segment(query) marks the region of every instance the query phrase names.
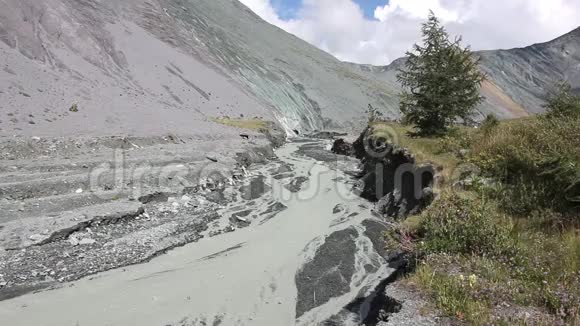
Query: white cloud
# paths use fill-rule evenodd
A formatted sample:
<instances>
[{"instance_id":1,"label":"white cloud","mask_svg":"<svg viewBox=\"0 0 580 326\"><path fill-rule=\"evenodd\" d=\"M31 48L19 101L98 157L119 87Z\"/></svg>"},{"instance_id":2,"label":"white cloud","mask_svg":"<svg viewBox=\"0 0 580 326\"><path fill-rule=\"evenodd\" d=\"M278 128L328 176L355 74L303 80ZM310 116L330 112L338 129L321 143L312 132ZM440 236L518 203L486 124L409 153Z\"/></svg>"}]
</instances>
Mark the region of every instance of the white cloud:
<instances>
[{"instance_id":1,"label":"white cloud","mask_svg":"<svg viewBox=\"0 0 580 326\"><path fill-rule=\"evenodd\" d=\"M374 14L375 18L383 22L388 21L388 19L394 15L399 15L411 18L415 18L425 19L428 15L430 10L434 11L439 18L443 21L458 21L459 17L459 13L455 10L448 9L442 6L439 0L391 0L389 3L381 7L377 7Z\"/></svg>"},{"instance_id":2,"label":"white cloud","mask_svg":"<svg viewBox=\"0 0 580 326\"><path fill-rule=\"evenodd\" d=\"M288 20L281 19L271 5L269 0L240 0L265 20L286 30L330 53L342 60L362 63L385 64L403 55L412 45L420 39L420 23L427 17L429 10L433 10L453 35L462 34L466 43L471 44L474 49L490 49L518 47L549 40L559 36L577 27L580 23L580 1L576 0L395 0L385 1L385 5L377 7L374 13L375 19L367 19L358 5L352 0L303 0L303 5L294 19Z\"/></svg>"}]
</instances>

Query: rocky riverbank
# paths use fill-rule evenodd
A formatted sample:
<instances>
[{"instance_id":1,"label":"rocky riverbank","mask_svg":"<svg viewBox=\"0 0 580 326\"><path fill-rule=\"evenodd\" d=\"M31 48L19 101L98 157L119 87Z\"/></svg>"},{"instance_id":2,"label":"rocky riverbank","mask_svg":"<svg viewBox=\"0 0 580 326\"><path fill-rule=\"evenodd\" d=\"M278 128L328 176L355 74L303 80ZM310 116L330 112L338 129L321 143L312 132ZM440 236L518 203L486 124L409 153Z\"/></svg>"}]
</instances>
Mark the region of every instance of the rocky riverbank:
<instances>
[{"instance_id":1,"label":"rocky riverbank","mask_svg":"<svg viewBox=\"0 0 580 326\"><path fill-rule=\"evenodd\" d=\"M245 224L242 217L234 218L230 225L223 225L216 229L210 227L219 217L218 211L227 202L243 201L263 190L248 175L253 166L265 164L276 158L272 150L284 142L282 134L253 134L227 141L170 136L141 138L129 137L106 137L86 139L46 138L17 138L5 141L0 145L3 159L0 164L0 300L5 300L36 290L52 287L100 272L146 261L173 248L197 241L207 233L217 234L231 231ZM271 214L281 208L271 202L265 214Z\"/></svg>"},{"instance_id":2,"label":"rocky riverbank","mask_svg":"<svg viewBox=\"0 0 580 326\"><path fill-rule=\"evenodd\" d=\"M335 140L332 147L332 152L340 155L353 156L360 160L362 165L359 177L358 191L362 197L372 202L376 202L376 213L384 217L403 219L410 215L416 214L429 205L435 196L433 190L436 173L434 166L430 164L417 165L414 155L408 149L399 147L389 139L389 134L380 130L376 127L367 127L353 144L349 143L341 138Z\"/></svg>"},{"instance_id":3,"label":"rocky riverbank","mask_svg":"<svg viewBox=\"0 0 580 326\"><path fill-rule=\"evenodd\" d=\"M383 235L390 227L390 223L372 212L373 204L353 192L360 171L358 159L333 154L329 150L331 141L302 139L272 152L264 149L247 151L237 156L238 163L250 159L257 164L241 164L222 180L214 175L201 185L147 192L137 198L119 199L121 206L132 205L133 210L123 214L106 214L89 217L57 232L47 234L46 239L20 248L12 248L2 253L2 276L4 280L0 316L15 325L35 323L66 325L123 325L127 323L184 325L223 324L260 325L285 324L383 325L399 312L409 313L417 309L417 301L396 299L386 293L393 292L391 284L409 264L404 256L385 250ZM428 316L415 324L435 323L434 316ZM210 162L225 160L212 154ZM172 174L172 178L180 180L180 174ZM397 296L405 298L400 289Z\"/></svg>"}]
</instances>

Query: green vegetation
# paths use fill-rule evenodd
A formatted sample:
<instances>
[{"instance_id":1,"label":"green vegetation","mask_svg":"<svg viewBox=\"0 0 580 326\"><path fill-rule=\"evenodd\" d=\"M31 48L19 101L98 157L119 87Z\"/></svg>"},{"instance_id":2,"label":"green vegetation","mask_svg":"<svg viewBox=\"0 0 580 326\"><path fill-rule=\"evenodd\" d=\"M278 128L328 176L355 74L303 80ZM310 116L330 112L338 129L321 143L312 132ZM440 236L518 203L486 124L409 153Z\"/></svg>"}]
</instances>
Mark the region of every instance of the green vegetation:
<instances>
[{"instance_id":1,"label":"green vegetation","mask_svg":"<svg viewBox=\"0 0 580 326\"><path fill-rule=\"evenodd\" d=\"M407 53L408 58L403 69L399 71L398 80L405 89L401 96L401 102L400 106L406 122L414 124L419 135L429 135L444 134L450 125L459 118L468 121L474 108L483 100L479 93L479 88L485 77L478 68L478 60L473 57L469 47L461 47L461 37L451 41L445 29L431 11L428 21L424 23L422 29L424 45L415 45L412 51Z\"/></svg>"},{"instance_id":2,"label":"green vegetation","mask_svg":"<svg viewBox=\"0 0 580 326\"><path fill-rule=\"evenodd\" d=\"M442 138L411 137L407 133L410 127L382 124L374 128L390 128L399 132L399 143L422 156L422 160L436 162L445 172L445 181L440 187L440 196L432 205L419 215L400 223L399 228L387 236L388 246L397 245L419 259L416 271L407 277L405 283L422 291L431 299L433 306L446 315L472 325L529 325L580 324L580 116L575 114L563 115L550 112L544 116L500 122L490 115L480 128L455 127ZM552 99L556 104L562 100Z\"/></svg>"},{"instance_id":3,"label":"green vegetation","mask_svg":"<svg viewBox=\"0 0 580 326\"><path fill-rule=\"evenodd\" d=\"M237 118L223 117L218 118L212 118L211 120L217 123L228 126L233 127L244 129L252 130L260 132L264 132L270 129L272 122L256 118L251 119Z\"/></svg>"},{"instance_id":4,"label":"green vegetation","mask_svg":"<svg viewBox=\"0 0 580 326\"><path fill-rule=\"evenodd\" d=\"M499 125L499 121L497 117L493 114L488 114L484 120L481 125L481 128L484 134L484 135L488 135L495 130L498 125Z\"/></svg>"},{"instance_id":5,"label":"green vegetation","mask_svg":"<svg viewBox=\"0 0 580 326\"><path fill-rule=\"evenodd\" d=\"M458 275L451 275L435 268L427 263L422 263L417 269L410 282L416 282L421 286L427 289L434 299L436 307L442 310L446 315L455 317L472 325L484 324L484 321L489 320L490 310L487 302L472 299L472 292L480 291L482 284L477 282L477 277L473 274L466 277L462 274ZM431 259L436 259L434 255Z\"/></svg>"},{"instance_id":6,"label":"green vegetation","mask_svg":"<svg viewBox=\"0 0 580 326\"><path fill-rule=\"evenodd\" d=\"M481 168L484 176L493 178L501 182L492 187L487 187L487 193L499 200L508 213L523 216L528 215L538 208L550 209L563 213L573 210L580 204L580 115L569 117L544 117L512 121L497 126L493 133L480 134L472 145L469 160Z\"/></svg>"},{"instance_id":7,"label":"green vegetation","mask_svg":"<svg viewBox=\"0 0 580 326\"><path fill-rule=\"evenodd\" d=\"M490 205L475 197L470 198L454 192L449 192L442 195L440 199L424 212L419 227L419 233L425 240L418 248L426 253L434 253L445 252L451 254L464 254L493 255L500 254L510 248L510 241L509 237L512 227L510 221L499 213Z\"/></svg>"},{"instance_id":8,"label":"green vegetation","mask_svg":"<svg viewBox=\"0 0 580 326\"><path fill-rule=\"evenodd\" d=\"M550 95L545 106L548 112L548 117L561 117L580 116L580 96L573 95L571 85L567 83L561 83Z\"/></svg>"},{"instance_id":9,"label":"green vegetation","mask_svg":"<svg viewBox=\"0 0 580 326\"><path fill-rule=\"evenodd\" d=\"M425 211L402 222L385 234L386 245L391 248L396 247L417 258L416 270L406 278L405 283L422 291L431 299L433 306L446 315L472 325L580 325L580 96L574 95L569 84L562 83L548 97L545 115L509 121L501 121L489 114L478 129L452 125L461 120L467 123L474 108L481 100L479 88L484 78L468 48L461 48L460 39L451 41L436 17L432 14L423 26L424 44L415 46L398 78L405 90L401 98L401 110L404 116L405 126L376 119L375 109L370 114L369 125L373 137L390 141L411 151L419 164L428 163L435 165L438 172L436 189L440 195Z\"/></svg>"},{"instance_id":10,"label":"green vegetation","mask_svg":"<svg viewBox=\"0 0 580 326\"><path fill-rule=\"evenodd\" d=\"M371 105L372 104L368 104L368 107L366 111L364 112L367 114L368 118L368 123L371 124L377 122L383 121L383 117L384 117L383 113L379 110Z\"/></svg>"}]
</instances>

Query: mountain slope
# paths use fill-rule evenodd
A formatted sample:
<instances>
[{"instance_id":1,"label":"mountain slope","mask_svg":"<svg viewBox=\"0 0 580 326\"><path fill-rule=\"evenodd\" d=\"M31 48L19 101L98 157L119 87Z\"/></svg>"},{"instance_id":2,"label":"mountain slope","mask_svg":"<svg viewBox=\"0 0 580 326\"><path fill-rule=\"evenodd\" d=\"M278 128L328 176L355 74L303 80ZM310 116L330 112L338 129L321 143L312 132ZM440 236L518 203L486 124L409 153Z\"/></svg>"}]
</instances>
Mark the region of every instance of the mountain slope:
<instances>
[{"instance_id":1,"label":"mountain slope","mask_svg":"<svg viewBox=\"0 0 580 326\"><path fill-rule=\"evenodd\" d=\"M197 1L141 0L116 1L74 0L4 0L0 21L0 90L0 106L2 134L12 133L62 135L112 133L160 133L170 131L177 133L212 133L215 127L210 118L221 116L259 116L280 121L288 129L321 129L333 121L346 122L359 115L369 102L374 102L396 114L396 100L391 90L378 81L356 73L330 55L265 22L236 0ZM67 110L74 103L78 103L79 113L74 115Z\"/></svg>"},{"instance_id":2,"label":"mountain slope","mask_svg":"<svg viewBox=\"0 0 580 326\"><path fill-rule=\"evenodd\" d=\"M306 131L317 129L347 127L364 118L363 113L369 103L383 109L387 117L399 117L395 72L402 62L398 60L388 67L363 66L340 62L332 56L264 21L236 0L195 1L191 0L45 0L3 0L0 17L0 136L19 135L57 136L123 134L145 135L171 133L215 136L226 131L211 119L217 117L261 117L279 122L289 134L295 129ZM573 79L578 80L578 30L555 41L522 49L481 52L484 70L490 77L482 90L488 101L481 106L482 113L493 112L506 119L540 111L544 90L571 68ZM68 112L72 104L78 104L79 112Z\"/></svg>"},{"instance_id":3,"label":"mountain slope","mask_svg":"<svg viewBox=\"0 0 580 326\"><path fill-rule=\"evenodd\" d=\"M491 112L503 118L511 118L525 116L529 114L544 112L542 106L545 100L546 94L559 82L563 80L569 81L575 89L580 89L580 28L552 41L523 48L475 52L481 57L481 70L487 75L487 79L482 86L482 94L486 100L477 108L482 116ZM394 89L398 87L396 80L397 69L402 68L406 59L402 58L387 66L379 67L352 65L391 85Z\"/></svg>"},{"instance_id":4,"label":"mountain slope","mask_svg":"<svg viewBox=\"0 0 580 326\"><path fill-rule=\"evenodd\" d=\"M527 47L508 50L484 51L479 53L482 59L482 70L488 75L489 79L508 96L531 113L539 113L543 111L542 107L547 91L551 90L558 81L566 80L576 88L580 88L580 28L550 42L537 44Z\"/></svg>"}]
</instances>

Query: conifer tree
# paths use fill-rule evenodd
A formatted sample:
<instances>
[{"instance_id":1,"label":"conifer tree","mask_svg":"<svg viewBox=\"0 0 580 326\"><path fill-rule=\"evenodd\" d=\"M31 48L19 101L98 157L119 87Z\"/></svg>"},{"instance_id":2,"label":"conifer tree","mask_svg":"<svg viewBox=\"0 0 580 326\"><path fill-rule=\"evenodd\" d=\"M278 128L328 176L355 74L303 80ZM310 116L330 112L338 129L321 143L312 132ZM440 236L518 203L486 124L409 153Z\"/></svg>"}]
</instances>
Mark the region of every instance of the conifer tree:
<instances>
[{"instance_id":1,"label":"conifer tree","mask_svg":"<svg viewBox=\"0 0 580 326\"><path fill-rule=\"evenodd\" d=\"M461 47L461 36L450 42L448 34L436 16L431 12L427 22L422 25L423 45L415 44L413 50L407 53L408 59L398 74L398 79L404 89L401 95L400 109L404 116L404 120L415 125L418 135L436 135L445 133L451 124L459 118L468 121L474 109L484 99L480 96L479 89L485 77L478 68L479 59L474 58L469 47Z\"/></svg>"}]
</instances>

